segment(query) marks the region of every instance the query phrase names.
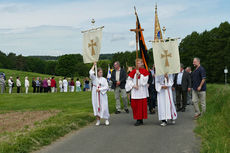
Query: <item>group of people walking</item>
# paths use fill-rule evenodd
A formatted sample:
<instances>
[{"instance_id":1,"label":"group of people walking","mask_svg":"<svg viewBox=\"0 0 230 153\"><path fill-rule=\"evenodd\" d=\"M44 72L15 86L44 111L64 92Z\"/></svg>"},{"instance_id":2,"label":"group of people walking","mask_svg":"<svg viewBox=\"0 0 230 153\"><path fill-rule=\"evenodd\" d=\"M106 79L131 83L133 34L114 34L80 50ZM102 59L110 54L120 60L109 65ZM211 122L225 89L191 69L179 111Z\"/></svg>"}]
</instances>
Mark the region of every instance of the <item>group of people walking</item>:
<instances>
[{"instance_id":1,"label":"group of people walking","mask_svg":"<svg viewBox=\"0 0 230 153\"><path fill-rule=\"evenodd\" d=\"M67 80L65 76L63 80L60 78L58 83L56 82L55 77L47 78L42 79L41 77L36 77L38 78L32 78L31 87L32 85L32 92L35 93L45 93L52 92L50 93L58 92L58 88L59 88L59 92L77 92L81 91L81 83L78 77L75 82L73 78ZM17 89L17 93L22 93L22 82L20 78L21 77L17 77L15 83L12 76L11 75L7 81L5 75L0 75L0 85L1 93L4 93L6 89L6 85L8 84L9 90L9 94L11 94L15 86ZM25 91L23 91L27 94L29 92L30 84L28 77L25 77L24 83ZM89 85L85 85L88 86L83 88L86 88L85 91L89 90ZM85 84L89 83L88 79L86 79Z\"/></svg>"},{"instance_id":2,"label":"group of people walking","mask_svg":"<svg viewBox=\"0 0 230 153\"><path fill-rule=\"evenodd\" d=\"M128 76L124 69L120 67L120 64L117 60L114 64L114 69L111 76L112 85L112 89L114 89L116 104L116 114L121 113L120 97L121 95L124 105L124 109L126 113L129 113L127 95L131 102L131 106L134 120L136 120L135 126L139 126L144 124L143 120L148 118L148 114L147 111L148 107L151 114L155 114L155 108L156 104L158 108L158 117L161 122L161 126L165 126L170 123L174 125L177 118L177 111L185 112L187 103L187 97L192 97L192 101L194 106L195 112L194 119L196 119L203 114L206 110L206 81L206 73L204 68L200 64L200 58L194 58L193 63L195 69L192 73L189 67L185 70L183 64L181 64L181 68L179 74L168 74L157 76L155 74L155 69L147 70L144 67L142 59L136 59L136 67L128 72ZM100 125L101 118L105 120L105 125L109 125L109 117L108 98L106 93L109 88L107 80L103 77L103 73L101 68L97 68L97 72L95 72L96 63L95 62L89 73L93 84L92 97L92 101L94 114L97 119L96 125ZM200 100L202 108L202 113L200 112L199 105ZM176 94L174 97L174 92Z\"/></svg>"}]
</instances>

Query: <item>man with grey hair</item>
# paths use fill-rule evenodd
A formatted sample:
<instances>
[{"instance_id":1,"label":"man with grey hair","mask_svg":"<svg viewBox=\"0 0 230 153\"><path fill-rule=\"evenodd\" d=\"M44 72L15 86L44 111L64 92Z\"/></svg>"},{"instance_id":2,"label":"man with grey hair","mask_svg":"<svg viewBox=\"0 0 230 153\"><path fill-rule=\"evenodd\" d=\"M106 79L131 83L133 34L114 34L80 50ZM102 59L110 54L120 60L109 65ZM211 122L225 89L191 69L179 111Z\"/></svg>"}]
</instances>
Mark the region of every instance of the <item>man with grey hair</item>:
<instances>
[{"instance_id":1,"label":"man with grey hair","mask_svg":"<svg viewBox=\"0 0 230 153\"><path fill-rule=\"evenodd\" d=\"M201 66L200 61L200 59L196 57L196 58L193 59L193 64L196 69L192 72L192 89L193 87L192 94L192 100L194 105L195 113L194 119L197 119L201 114L198 103L199 103L200 100L202 110L202 114L205 113L206 109L206 73L205 69Z\"/></svg>"},{"instance_id":2,"label":"man with grey hair","mask_svg":"<svg viewBox=\"0 0 230 153\"><path fill-rule=\"evenodd\" d=\"M0 82L1 94L5 93L4 92L5 87L5 83L4 76L2 75L0 75Z\"/></svg>"},{"instance_id":3,"label":"man with grey hair","mask_svg":"<svg viewBox=\"0 0 230 153\"><path fill-rule=\"evenodd\" d=\"M119 114L121 112L120 99L120 93L121 95L126 113L129 113L128 107L127 96L125 88L126 80L127 75L125 70L120 67L120 64L117 60L114 64L114 68L115 68L112 73L111 77L111 81L113 82L112 86L112 90L113 88L115 92L116 106L116 112L114 113Z\"/></svg>"}]
</instances>

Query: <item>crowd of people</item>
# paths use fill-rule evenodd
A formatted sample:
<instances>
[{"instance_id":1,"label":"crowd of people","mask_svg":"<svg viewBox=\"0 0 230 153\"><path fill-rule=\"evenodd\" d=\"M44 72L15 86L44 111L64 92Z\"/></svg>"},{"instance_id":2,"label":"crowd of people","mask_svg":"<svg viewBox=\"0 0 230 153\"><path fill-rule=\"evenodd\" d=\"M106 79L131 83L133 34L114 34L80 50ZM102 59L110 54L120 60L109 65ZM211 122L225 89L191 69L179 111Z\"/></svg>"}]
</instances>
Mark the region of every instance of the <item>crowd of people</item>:
<instances>
[{"instance_id":1,"label":"crowd of people","mask_svg":"<svg viewBox=\"0 0 230 153\"><path fill-rule=\"evenodd\" d=\"M65 76L63 79L61 78L60 77L58 82L57 80L56 82L55 77L47 78L42 79L41 77L33 78L31 84L30 83L27 76L26 78L25 76L24 85L24 90L23 92L27 94L29 92L29 88L32 87L32 93L46 93L51 92L49 93L60 92L78 92L82 91L82 83L81 83L79 78L78 77L75 82L74 78L68 78L68 80ZM1 94L5 93L6 92L6 87L8 87L8 91L9 93L10 95L13 91L14 86L15 87L17 93L22 93L22 82L20 76L16 77L16 81L14 81L12 76L11 75L7 81L4 73L1 73L0 76L0 86ZM84 88L83 86L83 91L87 91L91 90L90 81L88 77L83 80L84 84L83 82Z\"/></svg>"},{"instance_id":2,"label":"crowd of people","mask_svg":"<svg viewBox=\"0 0 230 153\"><path fill-rule=\"evenodd\" d=\"M128 98L131 105L134 120L136 120L135 126L143 125L144 124L143 120L148 118L147 109L149 108L150 114L156 114L156 105L157 107L158 117L161 122L161 126L166 126L169 122L174 125L177 118L177 111L186 112L186 105L193 104L195 112L194 119L196 119L202 115L206 110L206 73L204 68L200 64L200 58L194 58L193 63L195 69L192 73L191 67L184 68L183 64L180 65L180 72L176 74L167 74L158 76L154 75L156 71L154 66L148 70L145 69L142 59L137 59L136 63L136 67L129 67L127 71L121 67L119 61L114 62L114 69L111 75L110 81L103 77L103 72L101 68L97 68L97 72L95 72L96 63L95 62L89 72L90 78L85 78L83 91L88 91L92 89L92 102L94 114L97 119L96 125L100 125L101 118L105 120L105 125L109 125L109 112L107 92L111 89L109 85L111 82L111 87L115 92L116 110L115 114L121 114L121 105L120 96L123 102L125 112L129 114L128 103ZM75 82L75 79L59 78L59 82L56 82L55 77L42 79L40 76L32 79L31 85L33 89L33 93L75 92L80 92L82 85L78 77ZM19 76L16 79L16 85L13 81L13 77L9 77L8 81L7 81L4 73L0 73L0 83L1 93L4 93L6 86L6 81L9 88L10 95L15 84L17 89L17 93L21 92L22 83ZM24 85L25 89L25 93L28 93L30 84L28 77L25 77ZM201 104L202 111L199 109L199 101Z\"/></svg>"},{"instance_id":3,"label":"crowd of people","mask_svg":"<svg viewBox=\"0 0 230 153\"><path fill-rule=\"evenodd\" d=\"M155 114L156 110L155 107L157 106L158 117L161 122L161 126L165 126L170 123L175 125L177 117L177 111L186 112L186 105L193 104L195 112L194 119L196 119L202 115L206 110L206 73L204 68L200 64L200 58L194 58L193 63L195 69L192 73L191 67L184 68L183 64L180 65L180 72L176 74L167 74L158 76L154 75L156 71L154 66L149 70L145 69L142 59L137 59L136 63L136 67L129 67L128 72L121 68L119 61L114 62L114 69L111 76L112 85L112 89L114 89L116 104L116 110L115 114L121 114L120 95L122 99L125 113L129 113L127 98L130 100L134 120L136 120L135 126L139 126L144 124L143 120L148 118L147 111L148 107L151 114ZM95 70L96 64L95 62L90 71L90 78L92 81L93 86L92 95L92 102L94 114L97 119L96 126L100 125L100 120L105 118L105 125L109 125L109 113L107 91L109 90L108 81L102 76L103 72L101 68L98 68L96 73ZM199 109L199 101L201 104L202 111Z\"/></svg>"}]
</instances>

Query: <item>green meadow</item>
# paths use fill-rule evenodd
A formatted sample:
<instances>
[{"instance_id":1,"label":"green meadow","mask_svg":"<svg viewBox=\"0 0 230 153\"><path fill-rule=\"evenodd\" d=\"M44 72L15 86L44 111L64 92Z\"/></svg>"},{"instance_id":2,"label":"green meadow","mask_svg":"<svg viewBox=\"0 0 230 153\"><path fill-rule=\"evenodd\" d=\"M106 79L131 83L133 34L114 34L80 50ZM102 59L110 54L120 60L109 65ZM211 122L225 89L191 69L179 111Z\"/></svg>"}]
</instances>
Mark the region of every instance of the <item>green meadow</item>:
<instances>
[{"instance_id":1,"label":"green meadow","mask_svg":"<svg viewBox=\"0 0 230 153\"><path fill-rule=\"evenodd\" d=\"M0 95L0 121L5 122L0 124L0 153L25 153L33 151L38 149L43 146L48 145L55 140L63 136L72 131L77 130L81 128L94 121L95 117L93 116L93 112L91 100L91 92L57 93L32 93L32 87L30 87L29 94L21 93L17 95L15 88L12 95L8 94L8 86L6 93ZM8 78L13 75L14 81L17 76L20 76L23 84L25 76L29 76L30 84L33 77L51 77L48 75L46 75L35 73L19 71L12 70L0 69L0 72L4 72ZM115 111L115 101L113 92L108 92L109 104L109 108L111 114ZM31 125L27 119L35 120ZM20 122L16 124L10 123L16 121L20 119ZM3 127L9 125L15 126L13 127ZM52 114L47 117L46 114ZM8 118L4 120L3 116ZM24 112L26 115L22 116ZM43 115L46 118L42 118ZM16 112L18 114L13 114Z\"/></svg>"},{"instance_id":2,"label":"green meadow","mask_svg":"<svg viewBox=\"0 0 230 153\"><path fill-rule=\"evenodd\" d=\"M195 130L196 133L200 136L201 136L202 142L201 153L229 153L230 151L230 87L229 85L225 85L209 84L207 87L207 112L200 118L199 118L197 122L198 124Z\"/></svg>"},{"instance_id":3,"label":"green meadow","mask_svg":"<svg viewBox=\"0 0 230 153\"><path fill-rule=\"evenodd\" d=\"M25 112L48 111L57 111L57 114L44 121L37 121L30 126L26 125L22 128L12 132L6 132L0 133L0 153L22 153L30 152L36 150L45 145L47 145L58 138L63 136L71 131L76 130L86 125L95 120L93 113L91 101L91 92L79 92L77 93L67 93L29 94L11 94L13 95L6 94L0 95L0 115L13 112ZM115 109L115 102L113 92L108 92L109 100L109 107L111 114Z\"/></svg>"}]
</instances>

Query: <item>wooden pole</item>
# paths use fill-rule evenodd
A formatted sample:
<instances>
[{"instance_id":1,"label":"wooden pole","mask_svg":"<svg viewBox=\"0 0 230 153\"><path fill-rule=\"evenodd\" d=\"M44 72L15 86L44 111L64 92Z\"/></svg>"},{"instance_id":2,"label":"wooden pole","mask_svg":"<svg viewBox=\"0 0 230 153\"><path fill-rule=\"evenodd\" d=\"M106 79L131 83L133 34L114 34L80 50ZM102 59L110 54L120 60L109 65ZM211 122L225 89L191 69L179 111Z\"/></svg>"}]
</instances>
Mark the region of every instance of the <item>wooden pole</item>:
<instances>
[{"instance_id":1,"label":"wooden pole","mask_svg":"<svg viewBox=\"0 0 230 153\"><path fill-rule=\"evenodd\" d=\"M137 16L136 7L134 6L135 13L136 17L136 29L131 29L129 30L136 33L136 70L138 70L137 64L138 54L138 48L139 34L140 31L144 31L144 29L139 29L138 27L138 23ZM136 78L136 84L138 87L138 78Z\"/></svg>"}]
</instances>

